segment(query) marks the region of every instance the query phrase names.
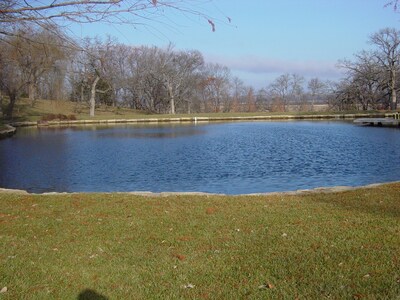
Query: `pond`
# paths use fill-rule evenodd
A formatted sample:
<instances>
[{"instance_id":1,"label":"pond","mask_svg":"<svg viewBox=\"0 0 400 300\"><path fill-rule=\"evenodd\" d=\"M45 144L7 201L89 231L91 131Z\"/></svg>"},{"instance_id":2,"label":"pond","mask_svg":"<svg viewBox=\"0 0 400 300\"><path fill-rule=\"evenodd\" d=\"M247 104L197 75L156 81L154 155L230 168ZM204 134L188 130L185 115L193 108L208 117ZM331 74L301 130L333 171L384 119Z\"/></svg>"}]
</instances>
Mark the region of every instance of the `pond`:
<instances>
[{"instance_id":1,"label":"pond","mask_svg":"<svg viewBox=\"0 0 400 300\"><path fill-rule=\"evenodd\" d=\"M250 122L173 125L132 125L55 128L20 128L14 137L0 141L0 187L26 190L32 192L101 192L122 191L181 192L201 192L235 194L260 193L342 185L353 186L400 180L400 130L393 128L360 127L350 123L330 121L297 121L293 122Z\"/></svg>"}]
</instances>

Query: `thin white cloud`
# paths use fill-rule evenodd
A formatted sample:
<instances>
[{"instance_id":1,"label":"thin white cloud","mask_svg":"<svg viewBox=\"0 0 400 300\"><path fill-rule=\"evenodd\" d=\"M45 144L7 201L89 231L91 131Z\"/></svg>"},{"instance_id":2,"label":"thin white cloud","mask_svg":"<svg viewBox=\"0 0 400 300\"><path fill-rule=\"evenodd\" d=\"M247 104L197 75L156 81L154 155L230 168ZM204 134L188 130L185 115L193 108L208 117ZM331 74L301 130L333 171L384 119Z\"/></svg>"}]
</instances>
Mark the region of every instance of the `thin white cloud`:
<instances>
[{"instance_id":1,"label":"thin white cloud","mask_svg":"<svg viewBox=\"0 0 400 300\"><path fill-rule=\"evenodd\" d=\"M251 55L235 57L226 57L211 55L205 55L206 61L209 62L222 64L230 68L233 72L238 71L253 74L258 74L261 76L265 75L266 76L275 74L294 73L309 77L311 76L316 77L332 79L341 77L342 75L341 71L335 66L337 62L317 61L286 61L274 59L259 57Z\"/></svg>"}]
</instances>

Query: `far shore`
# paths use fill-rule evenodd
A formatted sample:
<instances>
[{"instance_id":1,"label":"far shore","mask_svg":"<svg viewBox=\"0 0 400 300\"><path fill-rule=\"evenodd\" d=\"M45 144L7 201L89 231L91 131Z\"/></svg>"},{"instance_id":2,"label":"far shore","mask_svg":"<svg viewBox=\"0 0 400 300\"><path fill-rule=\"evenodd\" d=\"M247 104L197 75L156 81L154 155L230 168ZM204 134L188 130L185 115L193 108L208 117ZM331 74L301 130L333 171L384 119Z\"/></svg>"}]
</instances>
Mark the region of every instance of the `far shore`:
<instances>
[{"instance_id":1,"label":"far shore","mask_svg":"<svg viewBox=\"0 0 400 300\"><path fill-rule=\"evenodd\" d=\"M9 124L14 127L46 126L64 126L75 125L98 124L109 124L132 123L186 123L209 122L232 121L263 121L286 120L352 120L358 118L379 118L392 117L394 113L357 113L355 114L310 114L288 115L260 115L238 116L229 116L231 115L223 116L195 116L197 115L180 117L162 117L164 116L157 117L153 116L146 118L133 118L115 119L111 118L97 119L68 120L34 121L12 122Z\"/></svg>"}]
</instances>

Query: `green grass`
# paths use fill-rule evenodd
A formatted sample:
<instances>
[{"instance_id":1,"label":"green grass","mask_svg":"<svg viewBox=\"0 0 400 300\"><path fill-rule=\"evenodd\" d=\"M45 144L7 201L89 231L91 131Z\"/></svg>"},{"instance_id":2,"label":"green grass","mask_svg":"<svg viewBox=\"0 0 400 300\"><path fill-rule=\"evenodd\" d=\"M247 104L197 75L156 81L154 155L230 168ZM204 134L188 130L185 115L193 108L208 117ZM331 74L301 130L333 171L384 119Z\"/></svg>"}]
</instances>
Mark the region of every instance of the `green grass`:
<instances>
[{"instance_id":1,"label":"green grass","mask_svg":"<svg viewBox=\"0 0 400 300\"><path fill-rule=\"evenodd\" d=\"M87 288L112 299L365 299L400 299L400 183L373 188L326 194L251 196L198 196L190 195L159 197L148 197L126 194L94 194L32 195L0 194L0 248L0 289L6 286L8 291L0 295L0 299L75 299ZM191 283L194 288L184 288ZM262 288L264 284L271 288Z\"/></svg>"},{"instance_id":2,"label":"green grass","mask_svg":"<svg viewBox=\"0 0 400 300\"><path fill-rule=\"evenodd\" d=\"M124 119L147 118L192 117L194 116L201 117L228 117L251 116L260 116L289 115L310 115L321 114L321 112L265 112L243 113L220 113L182 114L168 115L170 114L151 114L140 111L124 108L120 108L105 106L98 107L93 118L89 116L89 109L88 105L64 101L37 100L34 106L32 107L28 99L20 99L17 103L14 112L14 121L37 121L47 114L54 114L75 115L77 119ZM339 113L363 113L359 111L347 111ZM322 114L334 114L339 112L325 112ZM373 113L377 111L372 111Z\"/></svg>"},{"instance_id":3,"label":"green grass","mask_svg":"<svg viewBox=\"0 0 400 300\"><path fill-rule=\"evenodd\" d=\"M17 103L14 112L14 121L37 121L47 114L54 114L75 115L79 119L90 119L88 105L76 103L68 101L37 100L32 108L32 106L28 99L20 99ZM96 119L127 118L125 117L134 118L147 115L134 110L101 106L96 111Z\"/></svg>"}]
</instances>

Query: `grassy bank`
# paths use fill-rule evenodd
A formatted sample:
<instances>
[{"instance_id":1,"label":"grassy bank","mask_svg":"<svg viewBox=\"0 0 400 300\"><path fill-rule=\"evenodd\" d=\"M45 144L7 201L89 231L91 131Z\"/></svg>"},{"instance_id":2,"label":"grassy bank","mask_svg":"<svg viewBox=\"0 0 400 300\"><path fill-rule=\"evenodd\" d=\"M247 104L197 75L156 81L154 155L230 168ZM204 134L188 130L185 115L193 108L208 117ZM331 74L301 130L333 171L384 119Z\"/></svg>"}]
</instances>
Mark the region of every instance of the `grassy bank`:
<instances>
[{"instance_id":1,"label":"grassy bank","mask_svg":"<svg viewBox=\"0 0 400 300\"><path fill-rule=\"evenodd\" d=\"M33 108L28 100L29 99L22 99L17 102L14 112L14 121L36 121L40 120L45 116L51 114L62 114L68 116L73 115L79 120L93 119L94 120L121 119L127 119L162 118L167 118L172 117L177 118L188 117L192 117L195 115L183 114L177 114L173 115L163 114L150 114L140 111L125 108L121 108L106 106L97 107L95 117L89 117L89 105L63 101L37 100ZM282 112L262 112L246 113L243 112L239 113L210 113L194 114L198 117L236 117L267 116L282 115ZM321 114L321 112L285 112L284 115L310 115ZM348 111L344 112L340 112L341 114L348 113L362 113L359 111ZM323 112L323 114L334 114L338 112Z\"/></svg>"},{"instance_id":2,"label":"grassy bank","mask_svg":"<svg viewBox=\"0 0 400 300\"><path fill-rule=\"evenodd\" d=\"M7 292L0 294L1 299L75 299L82 293L90 294L89 290L112 299L320 299L397 299L400 295L400 183L373 188L326 194L251 196L230 197L218 196L193 196L145 197L126 194L19 195L15 194L0 194L1 253L0 288L7 287Z\"/></svg>"}]
</instances>

